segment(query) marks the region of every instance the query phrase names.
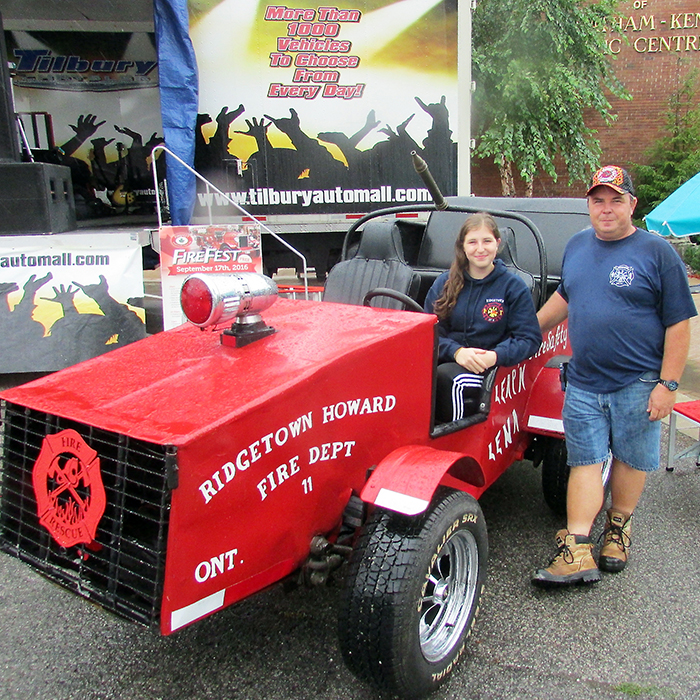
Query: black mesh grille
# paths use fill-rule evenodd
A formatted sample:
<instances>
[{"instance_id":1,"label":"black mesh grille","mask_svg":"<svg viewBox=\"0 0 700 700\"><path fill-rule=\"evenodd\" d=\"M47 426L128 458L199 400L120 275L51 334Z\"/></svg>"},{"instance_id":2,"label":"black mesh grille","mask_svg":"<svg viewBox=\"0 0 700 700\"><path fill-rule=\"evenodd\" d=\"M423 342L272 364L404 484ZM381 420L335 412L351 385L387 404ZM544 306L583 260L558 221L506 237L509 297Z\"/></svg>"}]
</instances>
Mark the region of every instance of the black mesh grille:
<instances>
[{"instance_id":1,"label":"black mesh grille","mask_svg":"<svg viewBox=\"0 0 700 700\"><path fill-rule=\"evenodd\" d=\"M176 473L176 456L174 448L153 444L4 402L1 408L2 414L0 529L0 547L38 569L46 576L124 617L148 625L155 625L159 619L166 550L170 492ZM45 436L69 428L76 430L90 447L98 453L107 502L105 512L98 526L95 545L62 548L39 522L36 499L32 483L32 472Z\"/></svg>"}]
</instances>

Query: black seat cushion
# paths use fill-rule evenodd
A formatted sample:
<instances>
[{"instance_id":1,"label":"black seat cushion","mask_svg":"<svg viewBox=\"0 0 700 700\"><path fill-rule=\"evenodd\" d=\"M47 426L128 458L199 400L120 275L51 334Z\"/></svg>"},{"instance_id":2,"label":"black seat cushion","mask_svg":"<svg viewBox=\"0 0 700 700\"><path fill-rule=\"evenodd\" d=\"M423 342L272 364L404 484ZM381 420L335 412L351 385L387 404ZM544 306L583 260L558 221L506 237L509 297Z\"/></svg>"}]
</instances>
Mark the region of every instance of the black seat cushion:
<instances>
[{"instance_id":1,"label":"black seat cushion","mask_svg":"<svg viewBox=\"0 0 700 700\"><path fill-rule=\"evenodd\" d=\"M364 228L356 255L350 259L336 264L328 274L323 296L323 301L333 301L359 305L368 291L377 288L389 288L415 298L418 290L420 280L404 259L400 231L393 222L369 221ZM371 305L386 308L403 309L404 305L399 301L385 297L377 297Z\"/></svg>"}]
</instances>

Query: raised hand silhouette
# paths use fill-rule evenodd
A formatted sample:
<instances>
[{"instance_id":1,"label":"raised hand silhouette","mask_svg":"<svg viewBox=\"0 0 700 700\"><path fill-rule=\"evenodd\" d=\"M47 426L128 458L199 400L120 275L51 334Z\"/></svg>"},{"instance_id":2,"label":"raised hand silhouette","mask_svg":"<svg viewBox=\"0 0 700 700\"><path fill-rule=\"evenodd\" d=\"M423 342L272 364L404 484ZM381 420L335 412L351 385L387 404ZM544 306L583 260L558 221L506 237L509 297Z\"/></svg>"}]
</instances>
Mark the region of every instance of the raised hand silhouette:
<instances>
[{"instance_id":1,"label":"raised hand silhouette","mask_svg":"<svg viewBox=\"0 0 700 700\"><path fill-rule=\"evenodd\" d=\"M258 150L263 150L263 149L267 143L267 131L272 122L265 123L264 117L259 120L254 117L251 119L246 119L245 122L248 128L246 131L238 130L234 131L234 133L251 136L255 138L258 146Z\"/></svg>"},{"instance_id":2,"label":"raised hand silhouette","mask_svg":"<svg viewBox=\"0 0 700 700\"><path fill-rule=\"evenodd\" d=\"M104 120L96 124L97 115L90 114L78 116L77 125L69 125L70 127L75 133L77 137L84 141L93 135L97 131L99 127L107 122Z\"/></svg>"},{"instance_id":3,"label":"raised hand silhouette","mask_svg":"<svg viewBox=\"0 0 700 700\"><path fill-rule=\"evenodd\" d=\"M109 295L109 288L107 280L102 273L99 277L100 282L93 284L85 285L75 281L71 283L76 286L76 291L79 289L85 294L96 301L99 305L100 300L104 300L111 297Z\"/></svg>"},{"instance_id":4,"label":"raised hand silhouette","mask_svg":"<svg viewBox=\"0 0 700 700\"><path fill-rule=\"evenodd\" d=\"M38 278L34 273L29 277L23 286L24 293L22 298L15 308L15 312L24 314L29 319L35 307L34 299L37 291L45 284L53 278L52 273L48 272L44 277Z\"/></svg>"},{"instance_id":5,"label":"raised hand silhouette","mask_svg":"<svg viewBox=\"0 0 700 700\"><path fill-rule=\"evenodd\" d=\"M115 124L114 128L117 132L132 138L132 146L141 146L143 143L141 134L132 130L127 127L120 127Z\"/></svg>"},{"instance_id":6,"label":"raised hand silhouette","mask_svg":"<svg viewBox=\"0 0 700 700\"><path fill-rule=\"evenodd\" d=\"M66 286L62 284L57 287L53 287L54 297L41 297L44 301L55 302L61 304L65 316L73 313L77 314L78 311L74 304L74 297L79 290L71 285Z\"/></svg>"},{"instance_id":7,"label":"raised hand silhouette","mask_svg":"<svg viewBox=\"0 0 700 700\"><path fill-rule=\"evenodd\" d=\"M446 194L453 194L456 190L456 173L457 161L456 145L451 139L452 132L449 126L449 112L446 105L446 99L443 94L439 103L425 104L417 95L415 99L421 109L432 117L432 125L422 143L422 155L430 166L431 172L440 189Z\"/></svg>"},{"instance_id":8,"label":"raised hand silhouette","mask_svg":"<svg viewBox=\"0 0 700 700\"><path fill-rule=\"evenodd\" d=\"M104 315L105 328L109 329L108 338L116 334L118 338L113 347L121 346L145 337L145 325L138 316L125 305L120 303L109 294L108 283L104 275L100 275L98 283L85 285L73 280L74 285L86 295L95 301Z\"/></svg>"},{"instance_id":9,"label":"raised hand silhouette","mask_svg":"<svg viewBox=\"0 0 700 700\"><path fill-rule=\"evenodd\" d=\"M432 117L434 121L447 124L449 120L449 113L446 106L446 98L443 94L439 103L426 104L417 96L414 98L421 108Z\"/></svg>"},{"instance_id":10,"label":"raised hand silhouette","mask_svg":"<svg viewBox=\"0 0 700 700\"><path fill-rule=\"evenodd\" d=\"M294 137L302 137L308 139L309 137L301 131L300 124L300 120L298 114L294 108L289 108L290 117L280 118L276 119L266 114L264 116L268 119L281 131L290 137L294 144Z\"/></svg>"},{"instance_id":11,"label":"raised hand silhouette","mask_svg":"<svg viewBox=\"0 0 700 700\"><path fill-rule=\"evenodd\" d=\"M92 114L78 116L77 124L68 126L74 131L75 135L61 146L61 149L65 155L71 155L88 139L94 135L97 131L105 122L104 120L98 123L96 122L97 116Z\"/></svg>"},{"instance_id":12,"label":"raised hand silhouette","mask_svg":"<svg viewBox=\"0 0 700 700\"><path fill-rule=\"evenodd\" d=\"M228 128L233 121L245 111L244 105L240 104L235 110L229 112L227 106L224 106L220 111L216 118L216 121L219 128L223 128L227 134Z\"/></svg>"},{"instance_id":13,"label":"raised hand silhouette","mask_svg":"<svg viewBox=\"0 0 700 700\"><path fill-rule=\"evenodd\" d=\"M32 317L35 307L35 295L38 289L51 278L51 272L41 278L31 274L23 286L23 296L11 311L8 303L0 301L0 357L4 371L33 371L39 366L44 352L46 343L44 326ZM15 282L2 282L0 286L0 300L19 290L19 285Z\"/></svg>"},{"instance_id":14,"label":"raised hand silhouette","mask_svg":"<svg viewBox=\"0 0 700 700\"><path fill-rule=\"evenodd\" d=\"M337 184L346 184L348 169L345 164L338 160L317 140L310 137L302 131L298 114L294 108L289 108L290 116L276 119L266 114L265 118L269 119L277 128L288 136L298 153L300 170L297 171L297 177L303 172L308 172L309 182L315 182L333 181Z\"/></svg>"},{"instance_id":15,"label":"raised hand silhouette","mask_svg":"<svg viewBox=\"0 0 700 700\"><path fill-rule=\"evenodd\" d=\"M48 272L44 277L38 278L34 273L30 276L23 286L26 295L34 295L38 289L53 278L52 272Z\"/></svg>"},{"instance_id":16,"label":"raised hand silhouette","mask_svg":"<svg viewBox=\"0 0 700 700\"><path fill-rule=\"evenodd\" d=\"M157 132L154 132L146 143L145 147L149 153L158 145L165 143L165 139L161 136L159 136Z\"/></svg>"},{"instance_id":17,"label":"raised hand silhouette","mask_svg":"<svg viewBox=\"0 0 700 700\"><path fill-rule=\"evenodd\" d=\"M13 292L19 290L19 285L14 282L0 282L0 296L4 295L8 295Z\"/></svg>"}]
</instances>

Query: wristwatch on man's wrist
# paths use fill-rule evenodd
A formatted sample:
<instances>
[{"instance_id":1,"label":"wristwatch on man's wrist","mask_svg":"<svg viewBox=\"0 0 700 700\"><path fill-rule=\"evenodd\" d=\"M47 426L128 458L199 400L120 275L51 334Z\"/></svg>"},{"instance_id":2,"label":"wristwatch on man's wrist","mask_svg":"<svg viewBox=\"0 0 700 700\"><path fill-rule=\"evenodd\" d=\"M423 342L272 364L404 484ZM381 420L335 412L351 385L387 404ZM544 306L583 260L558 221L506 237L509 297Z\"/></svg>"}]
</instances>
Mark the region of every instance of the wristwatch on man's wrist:
<instances>
[{"instance_id":1,"label":"wristwatch on man's wrist","mask_svg":"<svg viewBox=\"0 0 700 700\"><path fill-rule=\"evenodd\" d=\"M669 380L659 379L657 382L667 388L670 391L675 392L679 386L678 382L673 380Z\"/></svg>"}]
</instances>

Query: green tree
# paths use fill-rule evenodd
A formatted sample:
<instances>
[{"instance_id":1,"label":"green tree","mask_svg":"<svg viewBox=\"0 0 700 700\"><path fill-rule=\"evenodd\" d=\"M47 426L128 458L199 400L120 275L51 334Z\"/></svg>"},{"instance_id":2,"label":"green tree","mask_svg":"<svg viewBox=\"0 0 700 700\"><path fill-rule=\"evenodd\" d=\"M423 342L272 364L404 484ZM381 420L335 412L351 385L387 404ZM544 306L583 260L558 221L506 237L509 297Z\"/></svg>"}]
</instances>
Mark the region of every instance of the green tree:
<instances>
[{"instance_id":1,"label":"green tree","mask_svg":"<svg viewBox=\"0 0 700 700\"><path fill-rule=\"evenodd\" d=\"M700 105L697 99L698 86L700 82L700 75L697 69L692 69L687 73L680 86L671 96L666 114L666 133L653 143L645 154L647 160L647 164L635 164L631 166L634 177L636 193L639 201L635 213L636 217L642 218L679 187L700 171Z\"/></svg>"},{"instance_id":2,"label":"green tree","mask_svg":"<svg viewBox=\"0 0 700 700\"><path fill-rule=\"evenodd\" d=\"M620 97L630 97L615 76L603 28L614 24L616 0L480 0L473 16L473 70L476 87L473 103L475 133L478 141L476 157L492 157L500 171L503 195L514 196L513 173L515 168L528 186L528 195L532 194L532 181L542 171L556 181L555 159L561 158L568 172L569 182L586 181L599 162L601 150L594 131L584 123L584 110L593 109L608 123L614 119L605 91Z\"/></svg>"}]
</instances>

